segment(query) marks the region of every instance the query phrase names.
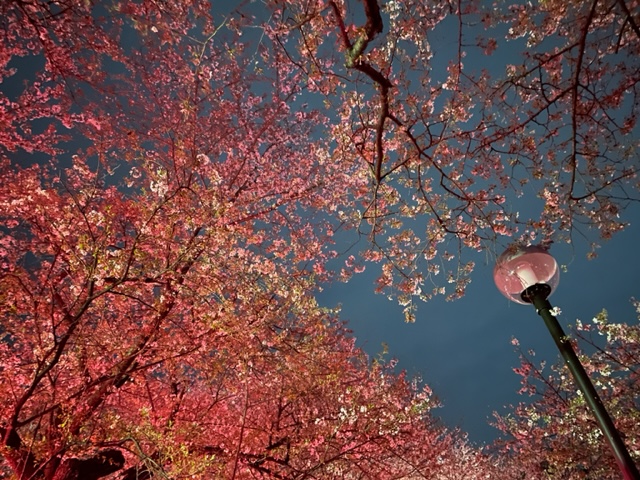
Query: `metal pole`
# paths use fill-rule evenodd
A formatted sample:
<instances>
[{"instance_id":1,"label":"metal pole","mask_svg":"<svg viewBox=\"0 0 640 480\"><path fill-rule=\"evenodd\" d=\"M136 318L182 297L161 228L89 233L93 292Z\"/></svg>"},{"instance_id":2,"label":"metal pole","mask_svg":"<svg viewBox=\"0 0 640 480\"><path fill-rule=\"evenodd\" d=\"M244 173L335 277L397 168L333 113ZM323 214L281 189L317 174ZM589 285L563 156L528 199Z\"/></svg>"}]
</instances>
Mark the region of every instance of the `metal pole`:
<instances>
[{"instance_id":1,"label":"metal pole","mask_svg":"<svg viewBox=\"0 0 640 480\"><path fill-rule=\"evenodd\" d=\"M557 320L551 313L552 306L547 299L550 290L547 285L538 284L530 287L523 293L522 297L534 305L538 313L543 319L577 384L582 392L587 403L591 409L601 430L610 446L625 480L640 480L640 474L605 407L571 345L569 340Z\"/></svg>"}]
</instances>

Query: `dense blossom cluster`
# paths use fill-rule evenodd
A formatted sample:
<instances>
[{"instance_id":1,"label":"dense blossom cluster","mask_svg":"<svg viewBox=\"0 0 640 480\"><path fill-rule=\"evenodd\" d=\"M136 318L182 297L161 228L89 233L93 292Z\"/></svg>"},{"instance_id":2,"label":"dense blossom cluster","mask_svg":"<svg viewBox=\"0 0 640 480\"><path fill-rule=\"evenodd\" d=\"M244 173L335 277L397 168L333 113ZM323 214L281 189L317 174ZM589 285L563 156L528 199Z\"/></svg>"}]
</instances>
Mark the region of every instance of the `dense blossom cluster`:
<instances>
[{"instance_id":1,"label":"dense blossom cluster","mask_svg":"<svg viewBox=\"0 0 640 480\"><path fill-rule=\"evenodd\" d=\"M621 475L604 439L583 397L575 386L565 367L554 365L549 368L543 363L537 364L531 356L522 353L522 364L516 371L522 378L522 394L526 394L532 401L517 406L512 414L497 418L496 426L512 440L500 442L499 447L503 451L502 460L514 471L527 472L526 478L562 478L619 479ZM640 325L637 321L629 323L613 323L604 309L588 323L577 321L573 332L590 355L582 354L581 361L598 390L604 404L616 422L616 426L624 437L624 441L631 455L637 461L640 456L640 411L638 407L638 393L640 385ZM640 316L640 303L634 301L636 311Z\"/></svg>"}]
</instances>

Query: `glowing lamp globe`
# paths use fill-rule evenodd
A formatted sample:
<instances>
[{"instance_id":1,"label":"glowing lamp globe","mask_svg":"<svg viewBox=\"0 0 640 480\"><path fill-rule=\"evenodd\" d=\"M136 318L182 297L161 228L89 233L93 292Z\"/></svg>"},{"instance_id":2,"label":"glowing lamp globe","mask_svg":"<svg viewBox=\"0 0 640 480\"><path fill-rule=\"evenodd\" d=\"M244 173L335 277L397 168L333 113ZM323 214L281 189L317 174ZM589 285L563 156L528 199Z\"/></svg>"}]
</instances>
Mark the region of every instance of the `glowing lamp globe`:
<instances>
[{"instance_id":1,"label":"glowing lamp globe","mask_svg":"<svg viewBox=\"0 0 640 480\"><path fill-rule=\"evenodd\" d=\"M520 304L531 304L527 290L536 284L538 293L542 290L547 298L555 290L559 282L559 270L556 260L548 253L546 248L539 246L530 246L524 247L512 245L498 258L493 274L495 283L499 291L509 299Z\"/></svg>"}]
</instances>

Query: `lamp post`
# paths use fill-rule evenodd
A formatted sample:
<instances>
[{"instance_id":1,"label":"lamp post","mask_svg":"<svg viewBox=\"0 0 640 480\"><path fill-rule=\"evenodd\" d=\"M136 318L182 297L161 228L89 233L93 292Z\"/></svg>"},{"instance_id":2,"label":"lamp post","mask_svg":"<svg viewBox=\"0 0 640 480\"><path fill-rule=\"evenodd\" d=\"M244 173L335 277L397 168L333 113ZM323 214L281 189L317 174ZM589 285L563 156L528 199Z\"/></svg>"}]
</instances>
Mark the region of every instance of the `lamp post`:
<instances>
[{"instance_id":1,"label":"lamp post","mask_svg":"<svg viewBox=\"0 0 640 480\"><path fill-rule=\"evenodd\" d=\"M625 480L640 480L640 474L606 409L559 323L551 313L552 307L547 299L556 288L559 282L559 270L556 260L542 246L511 246L499 257L494 269L494 280L498 289L510 300L523 304L533 304L545 323L588 405L591 409L600 428L611 448Z\"/></svg>"}]
</instances>

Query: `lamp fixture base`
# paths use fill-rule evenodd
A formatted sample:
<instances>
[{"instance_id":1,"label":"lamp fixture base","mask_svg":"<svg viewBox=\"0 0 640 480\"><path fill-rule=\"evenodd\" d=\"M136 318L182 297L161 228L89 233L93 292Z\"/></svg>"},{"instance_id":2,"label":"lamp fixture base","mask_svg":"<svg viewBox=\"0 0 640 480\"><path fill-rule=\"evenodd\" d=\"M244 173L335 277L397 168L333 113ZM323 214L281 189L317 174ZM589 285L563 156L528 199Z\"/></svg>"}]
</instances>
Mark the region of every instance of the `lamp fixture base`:
<instances>
[{"instance_id":1,"label":"lamp fixture base","mask_svg":"<svg viewBox=\"0 0 640 480\"><path fill-rule=\"evenodd\" d=\"M534 303L534 298L541 298L545 301L552 292L552 287L545 283L538 283L533 285L532 285L526 289L521 293L521 298L524 302L529 303Z\"/></svg>"}]
</instances>

